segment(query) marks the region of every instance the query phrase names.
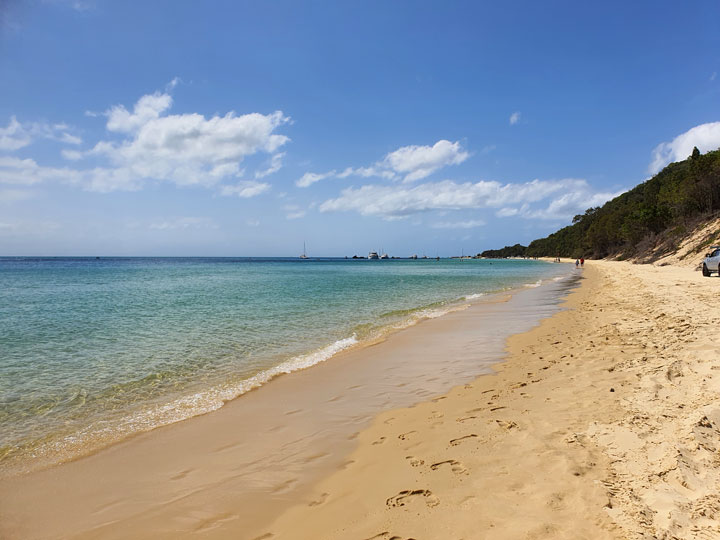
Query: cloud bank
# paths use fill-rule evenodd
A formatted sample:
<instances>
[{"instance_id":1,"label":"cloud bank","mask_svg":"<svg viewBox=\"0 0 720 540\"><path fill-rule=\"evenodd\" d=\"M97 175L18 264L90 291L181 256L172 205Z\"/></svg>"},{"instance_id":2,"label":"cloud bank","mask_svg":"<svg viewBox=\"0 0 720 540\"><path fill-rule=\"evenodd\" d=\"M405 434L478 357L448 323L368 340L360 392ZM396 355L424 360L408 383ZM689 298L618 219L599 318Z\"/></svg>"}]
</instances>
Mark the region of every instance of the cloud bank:
<instances>
[{"instance_id":1,"label":"cloud bank","mask_svg":"<svg viewBox=\"0 0 720 540\"><path fill-rule=\"evenodd\" d=\"M249 181L231 185L222 185L225 180L241 178L245 172L241 165L247 157L262 153L271 155L267 168L255 172L255 178L262 178L279 171L284 153L277 151L290 140L276 131L290 120L280 110L269 114L251 113L237 116L233 110L222 116L207 117L198 113L168 114L174 102L170 93L155 92L141 97L129 111L124 105L115 105L104 112L107 132L114 137L99 141L90 150L64 149L61 155L76 165L72 168L43 167L32 160L7 157L0 159L0 183L30 184L53 180L79 185L88 190L103 192L140 189L147 181L166 181L181 186L199 185L206 187L220 186L220 193L249 197L267 191L269 184ZM52 138L66 144L81 145L81 139L71 134L65 125L48 126L36 124L25 126L12 117L7 127L0 129L0 150L14 151L29 145L38 137ZM97 167L79 168L84 161L92 161ZM174 81L167 88L175 87Z\"/></svg>"},{"instance_id":2,"label":"cloud bank","mask_svg":"<svg viewBox=\"0 0 720 540\"><path fill-rule=\"evenodd\" d=\"M430 182L413 187L399 186L368 185L357 188L347 188L336 198L327 200L318 207L321 212L342 212L353 211L365 216L377 216L387 219L395 219L433 210L445 211L490 208L499 208L498 216L503 217L518 215L527 218L552 219L566 219L592 206L596 206L616 196L616 193L595 193L584 179L564 179L546 181L536 180L519 184L502 184L496 181L481 181L474 183L457 183L452 181ZM549 200L543 207L531 208L530 204Z\"/></svg>"},{"instance_id":3,"label":"cloud bank","mask_svg":"<svg viewBox=\"0 0 720 540\"><path fill-rule=\"evenodd\" d=\"M307 172L295 183L299 187L307 187L321 180L329 178L346 178L350 176L356 176L364 178L376 177L391 180L402 180L405 184L425 178L440 169L452 165L457 165L468 159L470 153L463 149L458 141L439 140L433 145L412 145L401 147L387 154L384 158L369 166L356 168L348 167L339 173L334 170L324 173Z\"/></svg>"}]
</instances>

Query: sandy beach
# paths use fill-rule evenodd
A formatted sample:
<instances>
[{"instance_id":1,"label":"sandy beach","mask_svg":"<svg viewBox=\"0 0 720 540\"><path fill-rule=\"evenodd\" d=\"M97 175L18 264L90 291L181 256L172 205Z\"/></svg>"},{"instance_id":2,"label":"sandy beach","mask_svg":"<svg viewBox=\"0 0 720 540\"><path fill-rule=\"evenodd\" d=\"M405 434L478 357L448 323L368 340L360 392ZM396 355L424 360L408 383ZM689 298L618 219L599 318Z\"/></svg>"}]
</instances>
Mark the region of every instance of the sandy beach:
<instances>
[{"instance_id":1,"label":"sandy beach","mask_svg":"<svg viewBox=\"0 0 720 540\"><path fill-rule=\"evenodd\" d=\"M394 334L386 342L275 381L210 415L141 435L90 457L26 477L11 479L0 486L2 532L7 538L177 538L309 539L582 538L716 538L720 533L720 461L720 376L717 365L720 281L685 268L588 261L564 307L535 328L509 338L506 359L463 381L463 360L480 352L468 346L484 312L485 322L508 320L487 309L465 309ZM420 363L413 375L417 383L406 399L410 408L392 408L374 417L366 411L351 411L358 399L323 393L322 388L336 388L363 372L391 382L394 363L425 350L454 359L452 376L463 383L440 396L435 376ZM313 401L333 404L322 437L309 437L302 428L313 425ZM284 459L269 459L271 453L248 455L249 441L262 436L268 446L289 440ZM382 409L396 403L381 401L391 388L374 391ZM370 380L358 384L360 396L369 396ZM373 369L359 365L359 359L377 359ZM275 495L259 501L253 487ZM307 401L283 401L282 396L304 396ZM285 421L264 425L258 420L272 417ZM309 394L299 390L310 383L318 386ZM508 309L509 302L497 301L494 309Z\"/></svg>"},{"instance_id":2,"label":"sandy beach","mask_svg":"<svg viewBox=\"0 0 720 540\"><path fill-rule=\"evenodd\" d=\"M490 375L416 407L382 414L362 436L348 466L316 486L312 497L277 519L264 538L442 539L447 538L716 538L720 537L720 471L717 453L720 446L720 367L717 361L720 279L705 279L690 269L591 261L584 270L584 285L567 300L569 309L543 322L539 328L509 340L509 358Z\"/></svg>"}]
</instances>

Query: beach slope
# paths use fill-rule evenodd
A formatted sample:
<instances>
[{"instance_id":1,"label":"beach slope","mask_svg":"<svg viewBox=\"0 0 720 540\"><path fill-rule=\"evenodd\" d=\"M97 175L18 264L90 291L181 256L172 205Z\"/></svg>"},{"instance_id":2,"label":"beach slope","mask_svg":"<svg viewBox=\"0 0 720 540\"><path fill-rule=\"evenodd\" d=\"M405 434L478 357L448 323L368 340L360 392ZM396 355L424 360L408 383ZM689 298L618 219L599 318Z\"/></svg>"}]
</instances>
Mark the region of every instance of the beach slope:
<instances>
[{"instance_id":1,"label":"beach slope","mask_svg":"<svg viewBox=\"0 0 720 540\"><path fill-rule=\"evenodd\" d=\"M583 285L569 297L566 310L544 321L537 329L510 338L508 360L497 367L497 372L415 407L382 413L359 438L359 446L344 468L317 485L311 497L282 515L262 538L438 539L443 538L716 538L720 533L720 461L717 457L720 443L719 279L704 278L690 269L592 261L585 266Z\"/></svg>"}]
</instances>

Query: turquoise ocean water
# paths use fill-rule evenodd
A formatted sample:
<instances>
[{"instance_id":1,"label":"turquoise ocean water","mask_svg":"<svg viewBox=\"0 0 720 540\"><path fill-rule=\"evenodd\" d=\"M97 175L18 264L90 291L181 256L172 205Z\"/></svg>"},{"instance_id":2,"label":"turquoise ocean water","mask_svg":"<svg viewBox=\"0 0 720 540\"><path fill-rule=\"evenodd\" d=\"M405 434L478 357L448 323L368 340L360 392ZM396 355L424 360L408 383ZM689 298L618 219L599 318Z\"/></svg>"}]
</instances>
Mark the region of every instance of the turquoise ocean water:
<instances>
[{"instance_id":1,"label":"turquoise ocean water","mask_svg":"<svg viewBox=\"0 0 720 540\"><path fill-rule=\"evenodd\" d=\"M385 333L444 313L489 293L538 284L567 272L566 267L537 261L511 260L404 260L167 258L0 258L0 470L17 470L70 458L133 434L219 408L224 403L276 377L329 359L341 350L383 337Z\"/></svg>"}]
</instances>

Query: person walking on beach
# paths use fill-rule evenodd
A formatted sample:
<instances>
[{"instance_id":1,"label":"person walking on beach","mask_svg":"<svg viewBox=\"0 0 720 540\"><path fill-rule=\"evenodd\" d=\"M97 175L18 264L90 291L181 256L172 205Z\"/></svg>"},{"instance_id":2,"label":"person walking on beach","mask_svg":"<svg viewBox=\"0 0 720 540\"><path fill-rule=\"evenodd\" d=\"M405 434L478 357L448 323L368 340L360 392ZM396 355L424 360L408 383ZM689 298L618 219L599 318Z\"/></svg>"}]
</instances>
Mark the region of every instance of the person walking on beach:
<instances>
[{"instance_id":1,"label":"person walking on beach","mask_svg":"<svg viewBox=\"0 0 720 540\"><path fill-rule=\"evenodd\" d=\"M580 266L583 267L584 267L584 259L585 258L581 257L580 262Z\"/></svg>"},{"instance_id":2,"label":"person walking on beach","mask_svg":"<svg viewBox=\"0 0 720 540\"><path fill-rule=\"evenodd\" d=\"M575 262L576 267L577 269L579 265L579 261L577 258Z\"/></svg>"}]
</instances>

